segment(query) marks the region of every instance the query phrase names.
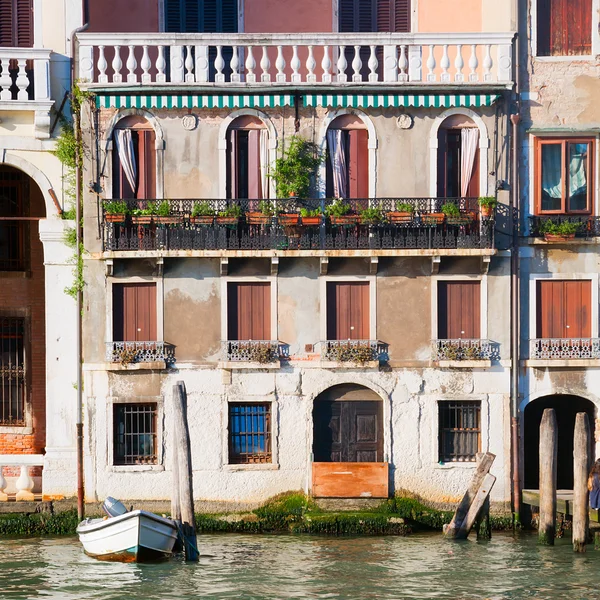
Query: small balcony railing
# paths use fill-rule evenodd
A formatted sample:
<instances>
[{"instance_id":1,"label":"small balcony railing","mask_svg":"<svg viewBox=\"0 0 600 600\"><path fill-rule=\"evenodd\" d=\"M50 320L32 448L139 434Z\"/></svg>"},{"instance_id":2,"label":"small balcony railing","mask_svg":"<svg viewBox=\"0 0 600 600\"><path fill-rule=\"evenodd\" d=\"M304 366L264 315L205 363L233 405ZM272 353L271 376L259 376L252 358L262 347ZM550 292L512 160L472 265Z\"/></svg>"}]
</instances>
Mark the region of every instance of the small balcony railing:
<instances>
[{"instance_id":1,"label":"small balcony railing","mask_svg":"<svg viewBox=\"0 0 600 600\"><path fill-rule=\"evenodd\" d=\"M596 338L543 338L543 339L530 339L530 359L552 360L571 359L595 359L600 358L600 339Z\"/></svg>"},{"instance_id":2,"label":"small balcony railing","mask_svg":"<svg viewBox=\"0 0 600 600\"><path fill-rule=\"evenodd\" d=\"M26 101L50 101L50 88L49 69L50 49L18 48L2 47L0 51L0 105L3 105L5 101L14 103Z\"/></svg>"},{"instance_id":3,"label":"small balcony railing","mask_svg":"<svg viewBox=\"0 0 600 600\"><path fill-rule=\"evenodd\" d=\"M373 361L383 361L387 360L387 345L377 340L327 340L320 342L321 350L321 358L326 361L345 362L361 364Z\"/></svg>"},{"instance_id":4,"label":"small balcony railing","mask_svg":"<svg viewBox=\"0 0 600 600\"><path fill-rule=\"evenodd\" d=\"M287 356L287 346L282 344L276 340L239 340L233 341L230 340L222 342L222 352L223 360L227 361L244 362L251 362L263 364L274 363Z\"/></svg>"},{"instance_id":5,"label":"small balcony railing","mask_svg":"<svg viewBox=\"0 0 600 600\"><path fill-rule=\"evenodd\" d=\"M492 249L494 242L494 219L482 216L476 198L411 198L407 199L388 198L384 199L349 199L350 213L340 217L327 216L332 199L277 199L270 201L271 214L259 213L260 200L125 200L118 214L106 212L115 209L115 201L105 201L103 209L103 247L105 251L172 250L251 250L438 249ZM446 217L441 208L448 203L455 204L461 212L458 216ZM395 209L399 204L409 204L411 211ZM365 209L375 209L366 214Z\"/></svg>"},{"instance_id":6,"label":"small balcony railing","mask_svg":"<svg viewBox=\"0 0 600 600\"><path fill-rule=\"evenodd\" d=\"M551 216L533 216L529 217L530 225L529 229L531 237L546 237L549 241L556 240L576 238L590 238L600 236L600 217L584 215L555 215Z\"/></svg>"},{"instance_id":7,"label":"small balcony railing","mask_svg":"<svg viewBox=\"0 0 600 600\"><path fill-rule=\"evenodd\" d=\"M437 339L432 341L432 356L434 361L464 361L495 360L499 359L499 348L498 344L486 339Z\"/></svg>"},{"instance_id":8,"label":"small balcony railing","mask_svg":"<svg viewBox=\"0 0 600 600\"><path fill-rule=\"evenodd\" d=\"M155 85L207 86L215 84L236 86L245 85L263 86L306 85L345 86L349 83L373 85L380 84L417 84L468 85L497 83L510 84L513 78L512 55L514 33L359 33L327 33L235 34L189 34L83 33L77 35L77 77L91 84L109 88L136 85Z\"/></svg>"},{"instance_id":9,"label":"small balcony railing","mask_svg":"<svg viewBox=\"0 0 600 600\"><path fill-rule=\"evenodd\" d=\"M106 343L106 358L107 362L120 363L124 365L138 363L143 363L163 361L168 364L175 363L175 347L168 343L156 341L117 341Z\"/></svg>"}]
</instances>

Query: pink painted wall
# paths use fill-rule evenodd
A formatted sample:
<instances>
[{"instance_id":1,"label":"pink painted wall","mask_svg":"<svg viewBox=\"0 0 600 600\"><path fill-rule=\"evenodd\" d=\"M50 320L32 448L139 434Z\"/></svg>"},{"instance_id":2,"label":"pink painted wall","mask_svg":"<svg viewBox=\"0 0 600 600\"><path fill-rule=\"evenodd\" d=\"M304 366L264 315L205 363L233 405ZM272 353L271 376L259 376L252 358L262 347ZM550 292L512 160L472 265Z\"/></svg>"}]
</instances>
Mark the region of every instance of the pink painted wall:
<instances>
[{"instance_id":1,"label":"pink painted wall","mask_svg":"<svg viewBox=\"0 0 600 600\"><path fill-rule=\"evenodd\" d=\"M244 9L244 32L249 33L265 33L328 32L333 30L333 0L245 0Z\"/></svg>"},{"instance_id":2,"label":"pink painted wall","mask_svg":"<svg viewBox=\"0 0 600 600\"><path fill-rule=\"evenodd\" d=\"M159 0L91 0L89 4L90 24L88 31L93 32L119 33L124 32L158 32L159 28L158 19L158 6Z\"/></svg>"},{"instance_id":3,"label":"pink painted wall","mask_svg":"<svg viewBox=\"0 0 600 600\"><path fill-rule=\"evenodd\" d=\"M482 0L419 0L417 18L418 24L417 31L425 33L438 32L477 32L482 30ZM499 2L507 2L507 0L495 0Z\"/></svg>"}]
</instances>

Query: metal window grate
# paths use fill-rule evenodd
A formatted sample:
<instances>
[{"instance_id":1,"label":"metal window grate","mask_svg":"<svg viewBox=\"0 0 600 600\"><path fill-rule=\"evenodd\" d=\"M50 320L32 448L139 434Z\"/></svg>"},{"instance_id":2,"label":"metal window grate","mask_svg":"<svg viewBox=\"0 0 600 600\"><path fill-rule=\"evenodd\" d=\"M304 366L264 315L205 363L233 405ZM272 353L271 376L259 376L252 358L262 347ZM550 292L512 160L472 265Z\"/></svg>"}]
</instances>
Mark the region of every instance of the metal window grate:
<instances>
[{"instance_id":1,"label":"metal window grate","mask_svg":"<svg viewBox=\"0 0 600 600\"><path fill-rule=\"evenodd\" d=\"M272 462L271 447L271 405L267 403L261 404L239 403L231 403L229 407L229 464L268 463Z\"/></svg>"},{"instance_id":2,"label":"metal window grate","mask_svg":"<svg viewBox=\"0 0 600 600\"><path fill-rule=\"evenodd\" d=\"M114 465L157 464L157 403L142 404L137 402L130 404L114 404Z\"/></svg>"},{"instance_id":3,"label":"metal window grate","mask_svg":"<svg viewBox=\"0 0 600 600\"><path fill-rule=\"evenodd\" d=\"M481 439L481 403L477 401L450 401L448 402L439 402L439 461L444 462L470 462L476 460L476 454L480 451Z\"/></svg>"},{"instance_id":4,"label":"metal window grate","mask_svg":"<svg viewBox=\"0 0 600 600\"><path fill-rule=\"evenodd\" d=\"M27 228L27 223L18 219L26 214L25 208L23 204L25 182L23 174L17 170L2 168L0 172L0 271L19 271L25 269L24 262L25 257L24 246Z\"/></svg>"},{"instance_id":5,"label":"metal window grate","mask_svg":"<svg viewBox=\"0 0 600 600\"><path fill-rule=\"evenodd\" d=\"M24 341L24 334L25 326L24 319L2 317L0 321L0 425L21 426L25 424L24 415L24 409L26 390L26 367Z\"/></svg>"}]
</instances>

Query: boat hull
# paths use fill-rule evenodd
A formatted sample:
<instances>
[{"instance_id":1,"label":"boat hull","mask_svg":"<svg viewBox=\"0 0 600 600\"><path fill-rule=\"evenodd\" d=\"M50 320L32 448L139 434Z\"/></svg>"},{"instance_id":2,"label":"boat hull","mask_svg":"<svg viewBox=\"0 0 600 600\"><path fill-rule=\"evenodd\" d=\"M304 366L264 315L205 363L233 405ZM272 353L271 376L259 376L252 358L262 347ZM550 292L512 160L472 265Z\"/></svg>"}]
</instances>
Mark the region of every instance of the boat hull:
<instances>
[{"instance_id":1,"label":"boat hull","mask_svg":"<svg viewBox=\"0 0 600 600\"><path fill-rule=\"evenodd\" d=\"M112 560L126 562L138 562L157 559L171 554L177 538L177 528L173 521L145 511L137 510L117 517L84 521L79 525L77 532L86 554L102 560Z\"/></svg>"}]
</instances>

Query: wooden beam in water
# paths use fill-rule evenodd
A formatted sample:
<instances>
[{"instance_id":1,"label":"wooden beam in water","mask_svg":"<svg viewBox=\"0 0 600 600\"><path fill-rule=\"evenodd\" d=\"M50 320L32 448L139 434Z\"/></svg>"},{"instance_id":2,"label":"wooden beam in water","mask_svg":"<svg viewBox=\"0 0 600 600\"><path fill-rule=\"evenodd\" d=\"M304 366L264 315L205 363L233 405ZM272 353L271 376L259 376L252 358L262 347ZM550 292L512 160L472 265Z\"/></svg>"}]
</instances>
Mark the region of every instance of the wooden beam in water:
<instances>
[{"instance_id":1,"label":"wooden beam in water","mask_svg":"<svg viewBox=\"0 0 600 600\"><path fill-rule=\"evenodd\" d=\"M557 510L556 492L557 470L557 423L554 409L544 409L540 427L539 458L540 505L538 538L540 544L549 545L554 545L555 535L555 526Z\"/></svg>"},{"instance_id":2,"label":"wooden beam in water","mask_svg":"<svg viewBox=\"0 0 600 600\"><path fill-rule=\"evenodd\" d=\"M584 411L576 414L574 437L574 490L573 513L573 548L575 552L581 553L586 551L586 546L589 536L589 494L587 483L590 466L590 459L591 439L588 415Z\"/></svg>"}]
</instances>

